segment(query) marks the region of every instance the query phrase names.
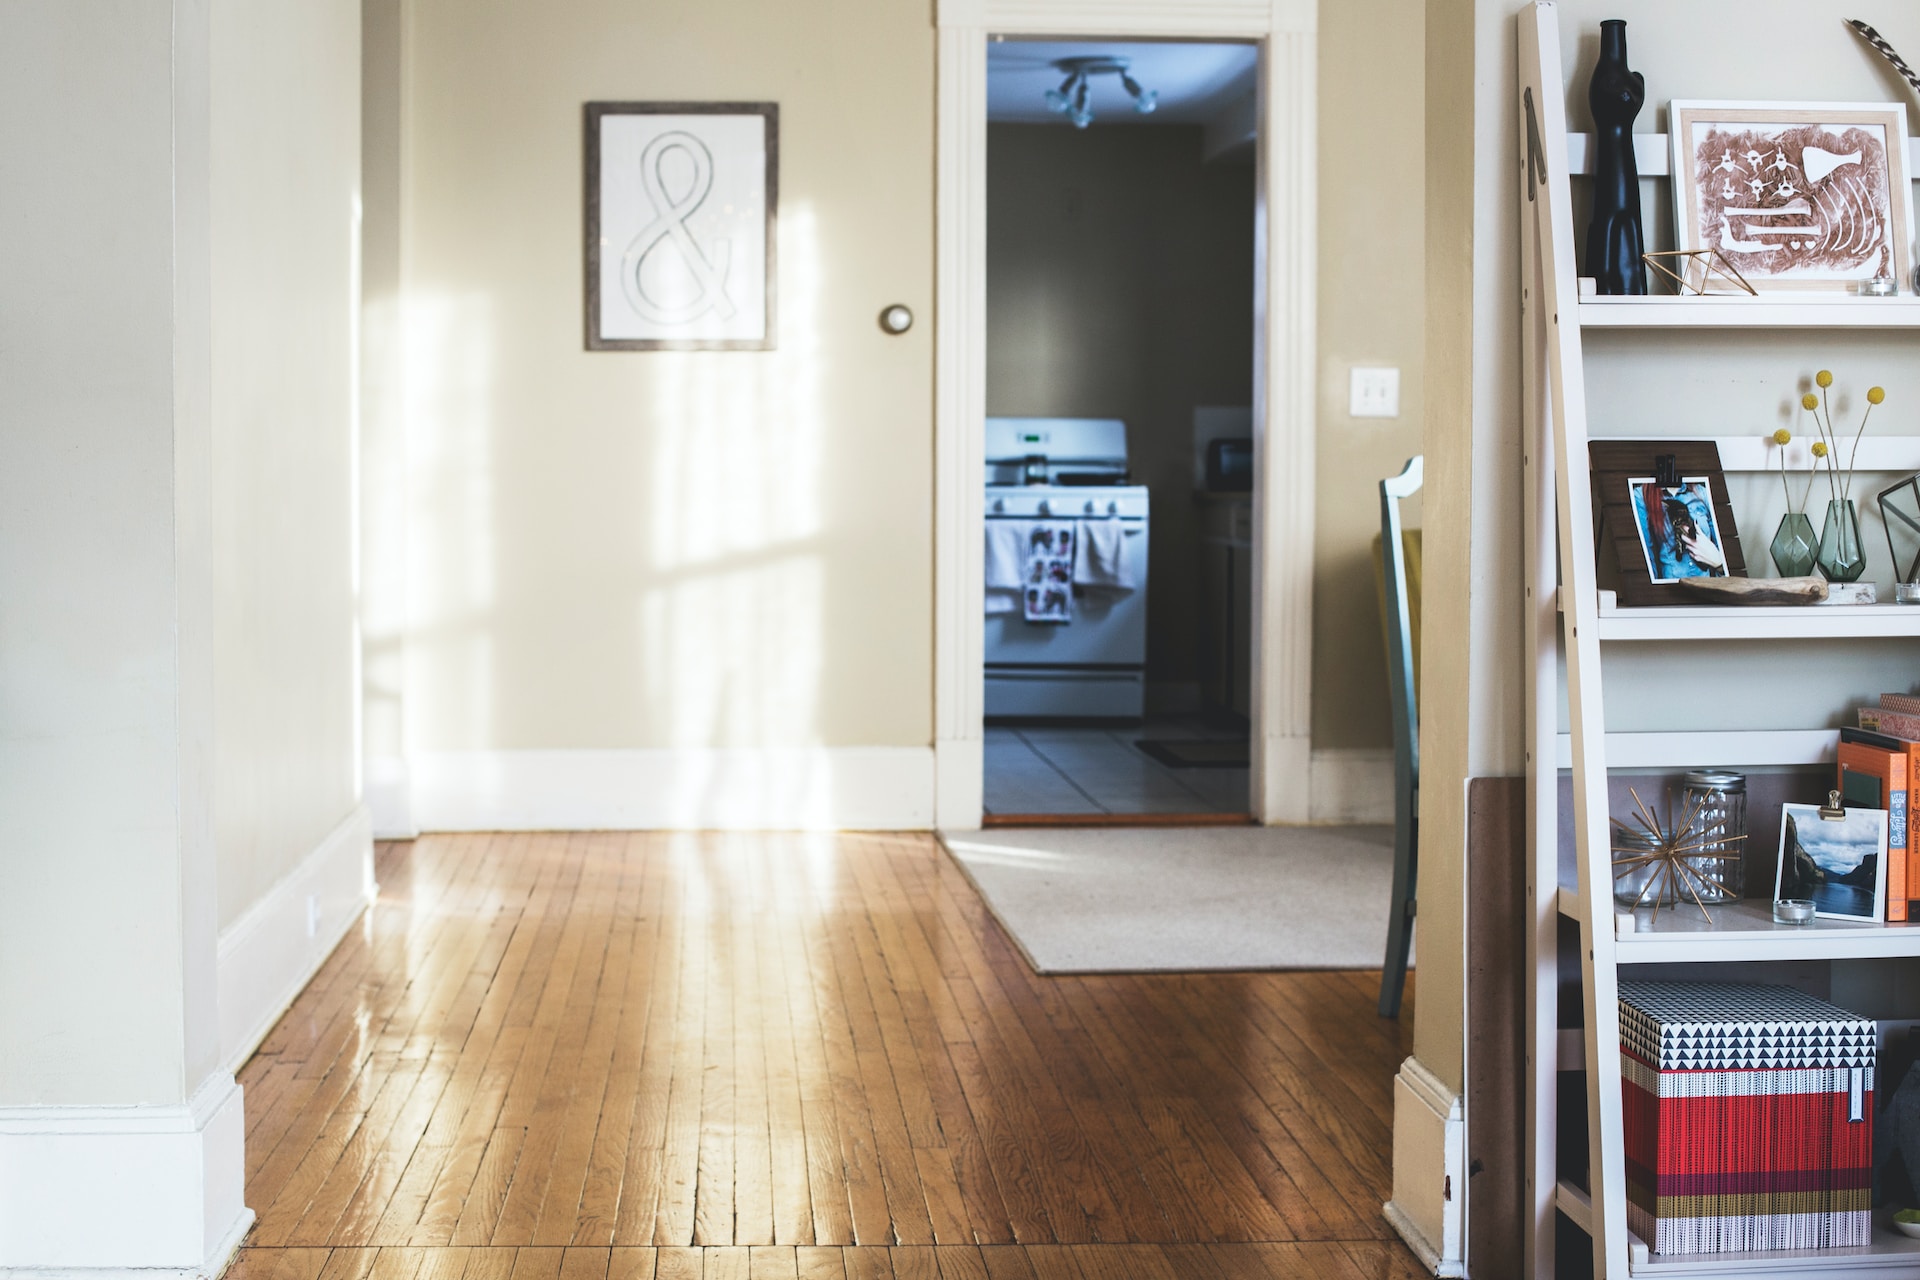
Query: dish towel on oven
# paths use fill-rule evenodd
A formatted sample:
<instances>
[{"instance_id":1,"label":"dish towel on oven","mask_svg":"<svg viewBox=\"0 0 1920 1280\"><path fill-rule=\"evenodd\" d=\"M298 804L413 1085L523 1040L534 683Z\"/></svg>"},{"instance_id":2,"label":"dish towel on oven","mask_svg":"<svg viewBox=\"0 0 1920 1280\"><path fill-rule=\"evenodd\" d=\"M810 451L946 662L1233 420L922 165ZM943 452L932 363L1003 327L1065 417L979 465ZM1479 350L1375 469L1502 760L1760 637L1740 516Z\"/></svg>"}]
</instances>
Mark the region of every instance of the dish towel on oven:
<instances>
[{"instance_id":1,"label":"dish towel on oven","mask_svg":"<svg viewBox=\"0 0 1920 1280\"><path fill-rule=\"evenodd\" d=\"M1117 594L1135 590L1137 585L1126 555L1127 525L1120 519L1081 520L1072 577L1075 586L1100 589Z\"/></svg>"},{"instance_id":2,"label":"dish towel on oven","mask_svg":"<svg viewBox=\"0 0 1920 1280\"><path fill-rule=\"evenodd\" d=\"M1073 570L1075 562L1076 527L1073 522L1034 521L1028 525L1023 594L1023 617L1030 623L1069 624L1073 618Z\"/></svg>"},{"instance_id":3,"label":"dish towel on oven","mask_svg":"<svg viewBox=\"0 0 1920 1280\"><path fill-rule=\"evenodd\" d=\"M1017 613L1021 611L1027 564L1027 550L1032 521L988 518L985 522L985 612L989 615Z\"/></svg>"}]
</instances>

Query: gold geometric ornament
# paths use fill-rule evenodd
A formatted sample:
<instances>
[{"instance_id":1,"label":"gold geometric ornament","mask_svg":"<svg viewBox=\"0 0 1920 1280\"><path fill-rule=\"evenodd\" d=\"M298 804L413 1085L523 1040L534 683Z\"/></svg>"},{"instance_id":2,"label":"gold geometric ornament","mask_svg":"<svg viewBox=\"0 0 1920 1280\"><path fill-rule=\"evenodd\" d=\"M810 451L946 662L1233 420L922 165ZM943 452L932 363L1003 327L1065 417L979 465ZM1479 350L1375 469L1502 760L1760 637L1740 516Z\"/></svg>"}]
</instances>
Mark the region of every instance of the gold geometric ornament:
<instances>
[{"instance_id":1,"label":"gold geometric ornament","mask_svg":"<svg viewBox=\"0 0 1920 1280\"><path fill-rule=\"evenodd\" d=\"M1688 251L1650 251L1641 255L1644 265L1670 281L1681 296L1735 296L1739 293L1757 297L1757 291L1717 248ZM1680 269L1666 265L1671 259ZM1722 288L1714 290L1716 280Z\"/></svg>"},{"instance_id":2,"label":"gold geometric ornament","mask_svg":"<svg viewBox=\"0 0 1920 1280\"><path fill-rule=\"evenodd\" d=\"M1720 897L1728 896L1728 887L1696 864L1717 855L1701 852L1710 848L1718 849L1745 839L1744 835L1731 837L1711 832L1701 821L1706 811L1703 797L1690 792L1684 812L1676 823L1673 819L1670 793L1666 822L1662 822L1630 787L1636 811L1633 826L1614 818L1609 819L1616 832L1611 863L1616 883L1624 875L1651 868L1651 873L1633 905L1637 908L1651 901L1656 922L1661 902L1669 896L1677 904L1689 896L1710 922L1711 916L1698 891L1703 888Z\"/></svg>"}]
</instances>

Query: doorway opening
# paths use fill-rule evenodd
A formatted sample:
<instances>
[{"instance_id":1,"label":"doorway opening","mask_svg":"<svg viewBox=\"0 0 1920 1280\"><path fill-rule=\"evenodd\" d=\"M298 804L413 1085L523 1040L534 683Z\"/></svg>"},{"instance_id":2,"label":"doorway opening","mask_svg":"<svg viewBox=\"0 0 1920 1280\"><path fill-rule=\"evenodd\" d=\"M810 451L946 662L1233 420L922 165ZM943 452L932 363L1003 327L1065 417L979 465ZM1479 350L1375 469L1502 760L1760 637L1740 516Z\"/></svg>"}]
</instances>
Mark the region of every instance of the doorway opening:
<instances>
[{"instance_id":1,"label":"doorway opening","mask_svg":"<svg viewBox=\"0 0 1920 1280\"><path fill-rule=\"evenodd\" d=\"M1254 462L1259 258L1256 241L1259 46L1245 42L1001 40L987 45L983 738L982 806L985 824L1245 823L1251 820L1255 514L1260 482Z\"/></svg>"}]
</instances>

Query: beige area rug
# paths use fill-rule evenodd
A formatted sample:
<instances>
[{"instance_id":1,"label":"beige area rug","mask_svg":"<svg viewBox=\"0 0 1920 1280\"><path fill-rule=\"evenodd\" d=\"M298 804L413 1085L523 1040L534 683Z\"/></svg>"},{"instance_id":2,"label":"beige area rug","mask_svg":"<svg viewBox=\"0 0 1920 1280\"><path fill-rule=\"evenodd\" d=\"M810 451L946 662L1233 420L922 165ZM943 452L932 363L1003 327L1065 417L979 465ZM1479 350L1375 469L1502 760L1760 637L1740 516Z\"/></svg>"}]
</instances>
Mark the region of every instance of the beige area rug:
<instances>
[{"instance_id":1,"label":"beige area rug","mask_svg":"<svg viewBox=\"0 0 1920 1280\"><path fill-rule=\"evenodd\" d=\"M942 840L1038 973L1047 974L1125 972L1379 968L1383 960L1392 876L1392 828L1369 827L1183 828L1016 828L941 834Z\"/></svg>"}]
</instances>

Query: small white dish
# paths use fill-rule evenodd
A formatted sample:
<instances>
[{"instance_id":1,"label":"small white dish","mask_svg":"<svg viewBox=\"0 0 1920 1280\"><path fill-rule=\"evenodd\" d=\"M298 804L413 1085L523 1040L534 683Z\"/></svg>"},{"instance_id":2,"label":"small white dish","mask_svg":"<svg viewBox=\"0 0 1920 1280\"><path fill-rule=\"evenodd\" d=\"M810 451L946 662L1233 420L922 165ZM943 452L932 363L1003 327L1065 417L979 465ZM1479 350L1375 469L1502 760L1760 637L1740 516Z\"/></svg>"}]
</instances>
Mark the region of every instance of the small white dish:
<instances>
[{"instance_id":1,"label":"small white dish","mask_svg":"<svg viewBox=\"0 0 1920 1280\"><path fill-rule=\"evenodd\" d=\"M1897 1230L1910 1237L1920 1238L1920 1222L1901 1221L1897 1218L1891 1218L1889 1223Z\"/></svg>"}]
</instances>

